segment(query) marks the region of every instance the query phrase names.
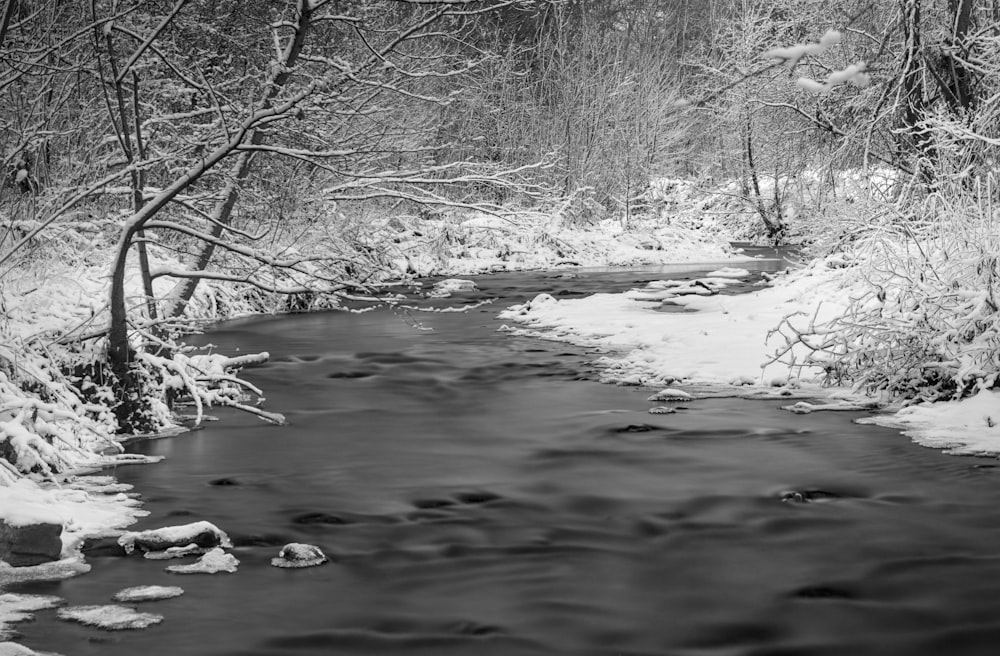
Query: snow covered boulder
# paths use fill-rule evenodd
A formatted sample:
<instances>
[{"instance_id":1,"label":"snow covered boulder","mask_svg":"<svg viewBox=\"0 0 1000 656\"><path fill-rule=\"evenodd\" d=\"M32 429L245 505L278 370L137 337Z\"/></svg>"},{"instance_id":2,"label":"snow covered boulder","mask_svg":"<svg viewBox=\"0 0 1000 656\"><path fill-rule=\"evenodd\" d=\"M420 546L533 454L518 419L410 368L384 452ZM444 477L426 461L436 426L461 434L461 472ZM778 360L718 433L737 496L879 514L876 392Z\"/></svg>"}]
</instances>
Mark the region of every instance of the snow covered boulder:
<instances>
[{"instance_id":1,"label":"snow covered boulder","mask_svg":"<svg viewBox=\"0 0 1000 656\"><path fill-rule=\"evenodd\" d=\"M284 568L302 568L316 566L328 562L328 559L322 551L317 547L313 545L298 543L289 543L282 548L277 557L271 560L271 565L275 567Z\"/></svg>"},{"instance_id":2,"label":"snow covered boulder","mask_svg":"<svg viewBox=\"0 0 1000 656\"><path fill-rule=\"evenodd\" d=\"M0 559L15 567L32 566L55 561L60 559L62 548L61 536L63 529L61 524L41 523L22 525L11 525L0 518Z\"/></svg>"},{"instance_id":3,"label":"snow covered boulder","mask_svg":"<svg viewBox=\"0 0 1000 656\"><path fill-rule=\"evenodd\" d=\"M217 547L231 547L232 544L227 534L211 523L206 521L201 521L185 525L166 527L137 532L126 532L118 540L118 544L122 546L127 553L131 553L137 548L144 552L161 551L176 547L185 547L192 544L205 549L209 549Z\"/></svg>"},{"instance_id":4,"label":"snow covered boulder","mask_svg":"<svg viewBox=\"0 0 1000 656\"><path fill-rule=\"evenodd\" d=\"M431 297L436 297L441 298L449 296L453 293L458 292L470 292L479 290L476 285L472 280L458 279L446 279L435 284L428 295Z\"/></svg>"},{"instance_id":5,"label":"snow covered boulder","mask_svg":"<svg viewBox=\"0 0 1000 656\"><path fill-rule=\"evenodd\" d=\"M666 388L648 397L647 400L652 402L673 401L688 401L693 400L693 396L690 394L682 390L671 388Z\"/></svg>"}]
</instances>

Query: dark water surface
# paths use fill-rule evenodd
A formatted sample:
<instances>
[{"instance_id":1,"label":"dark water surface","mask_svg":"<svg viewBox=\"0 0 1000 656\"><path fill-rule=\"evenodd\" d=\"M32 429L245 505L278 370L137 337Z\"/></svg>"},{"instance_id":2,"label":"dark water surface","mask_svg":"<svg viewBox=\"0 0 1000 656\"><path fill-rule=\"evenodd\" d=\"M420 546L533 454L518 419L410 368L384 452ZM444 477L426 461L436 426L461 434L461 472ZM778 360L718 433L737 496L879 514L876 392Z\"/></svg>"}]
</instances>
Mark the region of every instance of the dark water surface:
<instances>
[{"instance_id":1,"label":"dark water surface","mask_svg":"<svg viewBox=\"0 0 1000 656\"><path fill-rule=\"evenodd\" d=\"M649 415L648 391L597 384L580 349L497 333L496 311L542 290L559 295L622 289L653 279L689 275L682 270L588 273L506 274L478 279L484 292L461 297L501 296L499 303L464 314L406 313L384 310L358 315L330 313L228 323L210 336L225 350L271 351L272 361L248 373L269 394L268 408L287 414L289 426L274 428L242 414L219 412L222 421L179 437L136 444L137 451L168 456L163 464L119 469L118 478L135 485L152 513L136 529L207 519L231 533L241 565L237 574L181 577L164 573L164 562L91 553L92 573L69 581L23 586L17 590L60 595L71 604L102 604L121 588L143 584L181 585L185 596L138 606L167 618L146 631L112 633L56 621L50 611L19 627L26 646L71 655L534 655L995 654L1000 648L1000 473L993 460L951 457L913 445L893 431L851 424L851 414L791 415L772 402L717 399L694 401L674 415ZM334 561L317 569L283 570L268 565L283 543L317 543Z\"/></svg>"}]
</instances>

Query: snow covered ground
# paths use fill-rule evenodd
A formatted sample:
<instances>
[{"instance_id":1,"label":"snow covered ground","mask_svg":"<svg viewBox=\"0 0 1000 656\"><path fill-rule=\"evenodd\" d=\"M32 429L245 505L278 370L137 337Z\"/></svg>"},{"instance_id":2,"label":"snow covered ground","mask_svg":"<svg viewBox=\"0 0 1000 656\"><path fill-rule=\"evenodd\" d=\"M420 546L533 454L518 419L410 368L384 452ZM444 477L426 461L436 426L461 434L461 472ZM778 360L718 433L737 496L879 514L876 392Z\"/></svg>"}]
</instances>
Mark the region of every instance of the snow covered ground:
<instances>
[{"instance_id":1,"label":"snow covered ground","mask_svg":"<svg viewBox=\"0 0 1000 656\"><path fill-rule=\"evenodd\" d=\"M800 314L800 322L836 316L845 306L851 288L843 269L830 268L825 261L816 263L755 291L734 296L720 293L728 286L750 276L749 272L728 268L712 272L706 278L684 283L667 280L652 282L645 288L618 294L597 294L581 299L558 300L545 294L502 313L499 317L525 327L519 331L605 350L611 353L600 360L604 380L620 384L658 386L674 384L740 387L753 385L774 386L809 384L818 385L823 372L817 368L792 371L781 363L766 365L784 344L778 336L769 339L768 335L787 315Z\"/></svg>"}]
</instances>

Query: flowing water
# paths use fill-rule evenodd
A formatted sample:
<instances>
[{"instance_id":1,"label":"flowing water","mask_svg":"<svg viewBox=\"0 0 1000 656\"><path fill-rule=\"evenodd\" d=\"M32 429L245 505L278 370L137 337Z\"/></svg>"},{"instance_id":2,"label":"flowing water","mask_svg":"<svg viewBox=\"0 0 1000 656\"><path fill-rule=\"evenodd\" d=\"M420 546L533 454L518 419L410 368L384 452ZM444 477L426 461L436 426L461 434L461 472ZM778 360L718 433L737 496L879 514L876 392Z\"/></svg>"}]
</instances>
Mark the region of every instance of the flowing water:
<instances>
[{"instance_id":1,"label":"flowing water","mask_svg":"<svg viewBox=\"0 0 1000 656\"><path fill-rule=\"evenodd\" d=\"M462 313L326 313L250 320L223 325L209 337L228 352L269 350L272 361L247 373L268 395L268 408L287 414L289 425L277 428L229 411L194 433L132 445L134 450L168 457L162 464L119 469L119 480L134 484L152 513L137 529L209 519L233 536L238 573L181 577L164 572L164 562L122 557L99 545L88 553L91 574L62 582L22 585L12 591L60 595L73 605L109 603L114 591L140 584L181 585L185 596L139 606L166 616L163 624L141 631L112 633L58 621L49 610L19 628L26 646L70 655L547 655L994 654L1000 635L1000 472L993 460L951 457L915 446L894 431L850 423L855 414L789 415L775 402L715 398L690 402L673 415L649 415L648 391L599 384L587 362L594 356L568 345L497 333L496 311L543 290L561 296L627 288L654 279L697 275L690 266L671 269L501 275L478 278L482 292L459 295L461 301L497 296L497 304ZM295 541L319 545L333 561L319 568L283 571L268 564L283 544Z\"/></svg>"}]
</instances>

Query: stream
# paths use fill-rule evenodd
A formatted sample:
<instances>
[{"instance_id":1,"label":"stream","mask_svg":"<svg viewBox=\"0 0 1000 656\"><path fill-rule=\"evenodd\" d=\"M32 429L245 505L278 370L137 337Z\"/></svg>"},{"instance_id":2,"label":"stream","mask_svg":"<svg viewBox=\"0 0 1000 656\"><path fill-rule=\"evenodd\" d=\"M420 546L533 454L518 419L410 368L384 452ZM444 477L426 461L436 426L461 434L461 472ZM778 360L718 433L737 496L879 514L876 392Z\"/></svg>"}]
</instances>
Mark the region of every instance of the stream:
<instances>
[{"instance_id":1,"label":"stream","mask_svg":"<svg viewBox=\"0 0 1000 656\"><path fill-rule=\"evenodd\" d=\"M463 313L407 312L385 308L360 314L334 312L229 321L205 337L226 353L270 351L271 361L245 372L268 396L267 408L287 415L288 426L276 427L225 409L199 430L171 438L133 443L130 450L167 457L160 465L120 467L114 475L135 486L150 513L134 530L209 520L230 534L240 565L236 574L177 576L163 571L166 564L95 547L86 555L93 572L71 580L10 586L10 592L59 595L72 605L109 603L114 592L135 585L181 585L184 596L137 606L166 616L163 623L141 631L109 632L57 620L52 610L17 628L26 647L73 656L241 655L702 656L994 654L1000 639L1000 472L995 459L954 457L914 445L895 431L851 423L860 413L790 414L776 400L706 399L685 403L675 415L649 415L648 390L600 384L590 362L595 355L573 346L498 332L497 311L545 291L559 298L644 285L648 280L698 277L717 264L613 270L499 274L474 278L481 289L424 305L442 307L496 297L497 302ZM300 570L276 569L268 563L286 542L316 543L332 558L325 566ZM778 270L780 260L760 260L748 268Z\"/></svg>"}]
</instances>

